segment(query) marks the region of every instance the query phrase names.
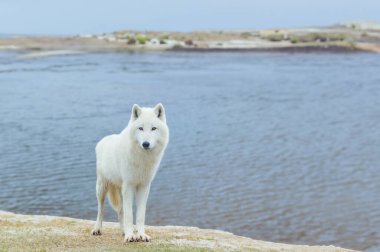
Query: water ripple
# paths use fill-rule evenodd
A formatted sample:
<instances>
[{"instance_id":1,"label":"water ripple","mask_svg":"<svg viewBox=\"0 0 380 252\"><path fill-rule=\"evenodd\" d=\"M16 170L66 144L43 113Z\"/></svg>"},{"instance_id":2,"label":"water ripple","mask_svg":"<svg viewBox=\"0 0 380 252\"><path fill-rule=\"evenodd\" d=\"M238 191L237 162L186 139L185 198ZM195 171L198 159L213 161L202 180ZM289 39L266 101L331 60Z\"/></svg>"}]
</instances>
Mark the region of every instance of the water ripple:
<instances>
[{"instance_id":1,"label":"water ripple","mask_svg":"<svg viewBox=\"0 0 380 252\"><path fill-rule=\"evenodd\" d=\"M95 177L95 143L105 135L120 131L128 123L131 104L152 105L160 101L165 104L171 133L171 141L161 167L153 184L148 207L147 225L187 225L222 229L254 238L291 243L330 244L363 250L374 251L380 249L380 205L377 198L380 193L378 166L380 159L379 121L379 55L365 54L350 55L223 53L218 54L152 53L86 54L28 60L18 60L15 54L0 53L0 113L2 117L0 124L0 209L26 213L61 215L92 219L96 218ZM113 211L107 206L107 219L116 220Z\"/></svg>"}]
</instances>

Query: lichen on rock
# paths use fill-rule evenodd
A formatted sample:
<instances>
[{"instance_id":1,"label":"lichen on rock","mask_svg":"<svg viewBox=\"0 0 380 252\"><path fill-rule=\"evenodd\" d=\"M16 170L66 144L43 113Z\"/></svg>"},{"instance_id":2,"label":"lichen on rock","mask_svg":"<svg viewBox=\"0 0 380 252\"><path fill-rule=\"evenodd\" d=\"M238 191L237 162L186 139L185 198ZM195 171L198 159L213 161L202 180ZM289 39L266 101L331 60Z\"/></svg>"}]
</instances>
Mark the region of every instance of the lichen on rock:
<instances>
[{"instance_id":1,"label":"lichen on rock","mask_svg":"<svg viewBox=\"0 0 380 252\"><path fill-rule=\"evenodd\" d=\"M0 251L124 251L127 247L129 251L181 251L185 252L202 251L232 251L277 252L275 251L309 252L313 251L320 252L346 252L353 251L345 249L329 246L316 246L292 245L255 240L245 237L235 235L231 233L215 230L192 227L170 226L162 226L158 227L148 226L145 231L153 238L151 242L147 243L124 243L122 237L118 224L110 222L105 222L103 226L103 236L94 236L90 235L90 231L95 221L61 217L34 215L21 215L8 212L0 211Z\"/></svg>"}]
</instances>

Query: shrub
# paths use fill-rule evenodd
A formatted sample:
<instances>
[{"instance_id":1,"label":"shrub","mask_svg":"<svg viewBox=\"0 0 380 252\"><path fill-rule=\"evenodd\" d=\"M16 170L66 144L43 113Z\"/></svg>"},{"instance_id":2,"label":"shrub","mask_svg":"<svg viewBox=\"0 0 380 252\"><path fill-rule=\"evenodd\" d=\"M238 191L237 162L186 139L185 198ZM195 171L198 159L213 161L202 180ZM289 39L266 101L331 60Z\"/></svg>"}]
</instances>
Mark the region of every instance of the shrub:
<instances>
[{"instance_id":1,"label":"shrub","mask_svg":"<svg viewBox=\"0 0 380 252\"><path fill-rule=\"evenodd\" d=\"M290 42L294 44L298 43L299 42L299 38L294 36L292 37L290 37Z\"/></svg>"},{"instance_id":2,"label":"shrub","mask_svg":"<svg viewBox=\"0 0 380 252\"><path fill-rule=\"evenodd\" d=\"M144 45L149 39L145 37L140 36L138 37L137 38L138 43Z\"/></svg>"},{"instance_id":3,"label":"shrub","mask_svg":"<svg viewBox=\"0 0 380 252\"><path fill-rule=\"evenodd\" d=\"M175 44L172 48L173 49L183 49L184 47L183 46L179 44Z\"/></svg>"},{"instance_id":4,"label":"shrub","mask_svg":"<svg viewBox=\"0 0 380 252\"><path fill-rule=\"evenodd\" d=\"M329 40L330 41L344 41L346 38L347 37L343 34L335 33L331 33L333 34L328 34L327 37Z\"/></svg>"},{"instance_id":5,"label":"shrub","mask_svg":"<svg viewBox=\"0 0 380 252\"><path fill-rule=\"evenodd\" d=\"M248 38L252 36L252 33L248 32L244 32L239 35L244 38Z\"/></svg>"},{"instance_id":6,"label":"shrub","mask_svg":"<svg viewBox=\"0 0 380 252\"><path fill-rule=\"evenodd\" d=\"M192 46L194 44L192 40L186 40L185 43L185 45L190 46Z\"/></svg>"},{"instance_id":7,"label":"shrub","mask_svg":"<svg viewBox=\"0 0 380 252\"><path fill-rule=\"evenodd\" d=\"M283 34L279 34L275 33L277 34L271 34L267 36L266 37L267 40L274 42L278 42L284 40L284 36Z\"/></svg>"},{"instance_id":8,"label":"shrub","mask_svg":"<svg viewBox=\"0 0 380 252\"><path fill-rule=\"evenodd\" d=\"M318 34L314 33L309 33L311 34L307 34L299 37L298 36L299 42L306 43L315 42L317 39L318 38Z\"/></svg>"},{"instance_id":9,"label":"shrub","mask_svg":"<svg viewBox=\"0 0 380 252\"><path fill-rule=\"evenodd\" d=\"M346 37L344 34L334 33L311 33L307 34L299 36L292 36L289 40L293 43L303 43L322 42L326 42L343 41L347 38Z\"/></svg>"},{"instance_id":10,"label":"shrub","mask_svg":"<svg viewBox=\"0 0 380 252\"><path fill-rule=\"evenodd\" d=\"M133 45L136 44L136 39L134 38L130 38L127 40L127 44L129 45Z\"/></svg>"},{"instance_id":11,"label":"shrub","mask_svg":"<svg viewBox=\"0 0 380 252\"><path fill-rule=\"evenodd\" d=\"M168 34L164 34L160 36L159 39L162 40L168 40L169 39L169 35Z\"/></svg>"}]
</instances>

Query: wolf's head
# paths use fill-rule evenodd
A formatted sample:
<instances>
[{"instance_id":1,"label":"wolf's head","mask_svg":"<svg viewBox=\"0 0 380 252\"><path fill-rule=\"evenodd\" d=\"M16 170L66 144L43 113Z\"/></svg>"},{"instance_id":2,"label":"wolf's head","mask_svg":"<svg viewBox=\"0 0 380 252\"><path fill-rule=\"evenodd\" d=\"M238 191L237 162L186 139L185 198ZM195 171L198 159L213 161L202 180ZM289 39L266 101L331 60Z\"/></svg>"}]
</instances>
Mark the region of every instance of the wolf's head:
<instances>
[{"instance_id":1,"label":"wolf's head","mask_svg":"<svg viewBox=\"0 0 380 252\"><path fill-rule=\"evenodd\" d=\"M168 128L166 124L166 120L165 111L163 105L160 103L155 106L156 107L150 108L141 107L136 104L132 106L131 116L129 124L131 136L135 142L139 145L140 148L147 151L151 150L160 149L164 148L168 142L169 133Z\"/></svg>"}]
</instances>

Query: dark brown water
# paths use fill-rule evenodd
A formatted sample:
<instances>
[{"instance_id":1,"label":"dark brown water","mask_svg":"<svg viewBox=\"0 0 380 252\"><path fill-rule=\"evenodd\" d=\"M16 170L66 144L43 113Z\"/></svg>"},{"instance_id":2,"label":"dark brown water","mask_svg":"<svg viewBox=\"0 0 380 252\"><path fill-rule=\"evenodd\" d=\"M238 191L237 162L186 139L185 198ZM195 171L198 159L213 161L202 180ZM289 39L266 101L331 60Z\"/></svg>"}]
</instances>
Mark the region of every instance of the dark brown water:
<instances>
[{"instance_id":1,"label":"dark brown water","mask_svg":"<svg viewBox=\"0 0 380 252\"><path fill-rule=\"evenodd\" d=\"M134 102L148 107L161 101L165 104L171 135L171 141L161 167L153 184L147 211L147 225L186 225L220 229L257 239L304 244L329 244L370 251L380 251L380 55L368 54L203 53L147 53L91 54L20 60L13 53L0 53L0 209L21 213L59 215L95 219L96 215L94 145L105 135L121 131L128 121L130 109ZM115 213L108 207L107 219L115 220Z\"/></svg>"}]
</instances>

